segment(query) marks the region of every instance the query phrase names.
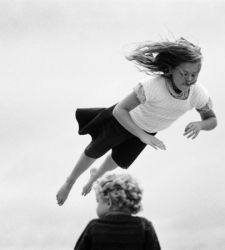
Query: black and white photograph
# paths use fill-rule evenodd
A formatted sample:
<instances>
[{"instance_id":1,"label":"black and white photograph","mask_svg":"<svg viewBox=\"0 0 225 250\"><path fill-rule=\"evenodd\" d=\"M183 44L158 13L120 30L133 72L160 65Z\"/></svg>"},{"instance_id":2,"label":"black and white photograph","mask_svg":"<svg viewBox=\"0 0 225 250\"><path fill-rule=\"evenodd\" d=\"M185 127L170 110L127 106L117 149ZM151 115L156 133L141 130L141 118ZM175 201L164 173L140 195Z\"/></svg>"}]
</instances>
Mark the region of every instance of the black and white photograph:
<instances>
[{"instance_id":1,"label":"black and white photograph","mask_svg":"<svg viewBox=\"0 0 225 250\"><path fill-rule=\"evenodd\" d=\"M222 110L225 106L225 13L225 0L4 0L0 0L0 116L0 150L1 154L0 169L0 250L191 250L225 250L225 114Z\"/></svg>"}]
</instances>

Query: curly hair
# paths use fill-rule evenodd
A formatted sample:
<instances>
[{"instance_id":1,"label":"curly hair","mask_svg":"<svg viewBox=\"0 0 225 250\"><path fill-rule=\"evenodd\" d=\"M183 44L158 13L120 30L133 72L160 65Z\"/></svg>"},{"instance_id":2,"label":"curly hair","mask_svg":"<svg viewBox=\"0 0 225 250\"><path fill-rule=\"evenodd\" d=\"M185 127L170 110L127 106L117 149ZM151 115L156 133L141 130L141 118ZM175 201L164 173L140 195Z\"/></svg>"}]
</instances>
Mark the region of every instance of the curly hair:
<instances>
[{"instance_id":1,"label":"curly hair","mask_svg":"<svg viewBox=\"0 0 225 250\"><path fill-rule=\"evenodd\" d=\"M135 49L133 51L130 55L126 56L127 60L133 61L139 66L140 70L148 74L160 74L166 76L168 75L170 68L174 68L181 64L181 63L185 63L189 62L191 63L200 62L202 58L201 49L197 46L182 37L174 42L169 41L155 42L145 42L141 44Z\"/></svg>"},{"instance_id":2,"label":"curly hair","mask_svg":"<svg viewBox=\"0 0 225 250\"><path fill-rule=\"evenodd\" d=\"M131 214L135 214L139 212L142 208L141 203L142 195L142 191L138 184L136 180L133 179L130 175L126 174L111 174L109 175L108 175L96 182L95 187L96 194L100 196L103 200L108 198L111 200L113 207L114 207L121 211L127 211Z\"/></svg>"}]
</instances>

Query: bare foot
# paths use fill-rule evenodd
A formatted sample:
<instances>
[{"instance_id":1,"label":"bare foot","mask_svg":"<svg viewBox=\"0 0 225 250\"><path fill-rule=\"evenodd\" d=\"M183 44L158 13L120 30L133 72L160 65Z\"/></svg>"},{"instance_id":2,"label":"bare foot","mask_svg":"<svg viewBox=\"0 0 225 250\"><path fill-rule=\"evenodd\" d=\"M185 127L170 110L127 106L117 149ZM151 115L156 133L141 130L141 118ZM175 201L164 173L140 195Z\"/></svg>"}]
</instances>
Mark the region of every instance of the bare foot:
<instances>
[{"instance_id":1,"label":"bare foot","mask_svg":"<svg viewBox=\"0 0 225 250\"><path fill-rule=\"evenodd\" d=\"M84 196L85 196L91 191L92 187L92 183L89 183L89 182L83 187L82 194Z\"/></svg>"},{"instance_id":2,"label":"bare foot","mask_svg":"<svg viewBox=\"0 0 225 250\"><path fill-rule=\"evenodd\" d=\"M72 186L70 185L66 182L67 183L64 183L62 187L59 190L56 196L57 201L59 206L63 205L66 200L68 196Z\"/></svg>"},{"instance_id":3,"label":"bare foot","mask_svg":"<svg viewBox=\"0 0 225 250\"><path fill-rule=\"evenodd\" d=\"M97 171L97 170L96 168L92 168L90 171L90 178L87 184L83 187L82 194L84 196L86 195L91 191L93 183L93 178Z\"/></svg>"}]
</instances>

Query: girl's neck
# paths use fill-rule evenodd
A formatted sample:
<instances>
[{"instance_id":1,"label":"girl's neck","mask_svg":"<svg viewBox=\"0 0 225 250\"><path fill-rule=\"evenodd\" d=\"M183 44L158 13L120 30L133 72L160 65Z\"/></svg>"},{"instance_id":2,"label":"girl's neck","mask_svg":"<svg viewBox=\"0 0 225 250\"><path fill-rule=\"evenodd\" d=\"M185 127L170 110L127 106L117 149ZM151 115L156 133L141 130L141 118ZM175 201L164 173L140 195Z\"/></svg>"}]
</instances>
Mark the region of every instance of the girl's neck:
<instances>
[{"instance_id":1,"label":"girl's neck","mask_svg":"<svg viewBox=\"0 0 225 250\"><path fill-rule=\"evenodd\" d=\"M177 88L175 84L172 76L169 78L169 79L171 83L171 85L175 93L180 94L183 92L181 90Z\"/></svg>"},{"instance_id":2,"label":"girl's neck","mask_svg":"<svg viewBox=\"0 0 225 250\"><path fill-rule=\"evenodd\" d=\"M177 99L184 100L186 100L187 99L189 95L190 89L187 91L183 92L177 88L171 76L170 78L166 78L165 80L167 88L171 96Z\"/></svg>"}]
</instances>

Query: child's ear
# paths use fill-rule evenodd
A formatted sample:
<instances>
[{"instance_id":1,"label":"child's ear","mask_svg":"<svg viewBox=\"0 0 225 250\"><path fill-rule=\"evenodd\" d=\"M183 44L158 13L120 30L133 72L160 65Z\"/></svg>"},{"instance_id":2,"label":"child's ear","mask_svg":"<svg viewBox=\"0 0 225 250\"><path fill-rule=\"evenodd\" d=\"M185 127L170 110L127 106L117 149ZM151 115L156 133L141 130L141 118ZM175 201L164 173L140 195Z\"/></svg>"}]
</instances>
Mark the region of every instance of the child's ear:
<instances>
[{"instance_id":1,"label":"child's ear","mask_svg":"<svg viewBox=\"0 0 225 250\"><path fill-rule=\"evenodd\" d=\"M169 65L167 71L165 75L167 76L171 76L173 74L174 68L173 68L170 66Z\"/></svg>"},{"instance_id":2,"label":"child's ear","mask_svg":"<svg viewBox=\"0 0 225 250\"><path fill-rule=\"evenodd\" d=\"M112 202L110 197L109 196L107 200L107 204L110 208L112 206Z\"/></svg>"},{"instance_id":3,"label":"child's ear","mask_svg":"<svg viewBox=\"0 0 225 250\"><path fill-rule=\"evenodd\" d=\"M167 65L166 69L164 71L164 75L168 77L171 76L173 72L173 68L169 65Z\"/></svg>"}]
</instances>

